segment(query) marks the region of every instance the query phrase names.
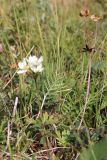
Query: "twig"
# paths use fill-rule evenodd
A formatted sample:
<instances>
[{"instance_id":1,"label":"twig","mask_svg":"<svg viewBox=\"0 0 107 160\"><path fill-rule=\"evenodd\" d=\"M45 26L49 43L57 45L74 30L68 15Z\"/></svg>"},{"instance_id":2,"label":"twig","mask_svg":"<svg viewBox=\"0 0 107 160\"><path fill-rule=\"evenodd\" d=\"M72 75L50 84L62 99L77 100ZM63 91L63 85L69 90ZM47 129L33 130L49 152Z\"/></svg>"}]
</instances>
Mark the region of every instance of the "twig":
<instances>
[{"instance_id":1,"label":"twig","mask_svg":"<svg viewBox=\"0 0 107 160\"><path fill-rule=\"evenodd\" d=\"M28 57L30 55L34 48L34 46L32 46L32 47L28 53L26 57Z\"/></svg>"},{"instance_id":2,"label":"twig","mask_svg":"<svg viewBox=\"0 0 107 160\"><path fill-rule=\"evenodd\" d=\"M77 153L75 160L79 160L78 159L80 155L80 153Z\"/></svg>"},{"instance_id":3,"label":"twig","mask_svg":"<svg viewBox=\"0 0 107 160\"><path fill-rule=\"evenodd\" d=\"M45 152L53 151L59 149L70 149L70 147L54 147L54 148L43 150L42 150L35 153L38 154Z\"/></svg>"},{"instance_id":4,"label":"twig","mask_svg":"<svg viewBox=\"0 0 107 160\"><path fill-rule=\"evenodd\" d=\"M44 96L41 107L36 118L37 119L38 119L40 115L44 105L46 98L48 94L47 92Z\"/></svg>"},{"instance_id":5,"label":"twig","mask_svg":"<svg viewBox=\"0 0 107 160\"><path fill-rule=\"evenodd\" d=\"M8 122L7 131L8 129L7 134L7 146L11 145L10 144L10 139L11 131L10 126L10 122Z\"/></svg>"},{"instance_id":6,"label":"twig","mask_svg":"<svg viewBox=\"0 0 107 160\"><path fill-rule=\"evenodd\" d=\"M10 79L5 85L3 88L3 91L5 89L12 80L16 74L18 72L16 71Z\"/></svg>"},{"instance_id":7,"label":"twig","mask_svg":"<svg viewBox=\"0 0 107 160\"><path fill-rule=\"evenodd\" d=\"M16 113L17 106L18 102L18 97L16 97L14 106L13 111L13 117L15 117Z\"/></svg>"}]
</instances>

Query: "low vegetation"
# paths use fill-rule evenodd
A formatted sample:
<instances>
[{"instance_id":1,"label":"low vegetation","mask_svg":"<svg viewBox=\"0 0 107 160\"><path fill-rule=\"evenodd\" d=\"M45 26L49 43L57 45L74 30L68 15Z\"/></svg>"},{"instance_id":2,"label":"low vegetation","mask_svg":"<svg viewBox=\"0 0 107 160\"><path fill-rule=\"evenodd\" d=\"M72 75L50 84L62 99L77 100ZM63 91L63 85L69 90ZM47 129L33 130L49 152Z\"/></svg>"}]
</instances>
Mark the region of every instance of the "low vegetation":
<instances>
[{"instance_id":1,"label":"low vegetation","mask_svg":"<svg viewBox=\"0 0 107 160\"><path fill-rule=\"evenodd\" d=\"M107 7L107 2L98 0L83 2L82 0L78 1L73 0L71 1L64 0L60 1L50 0L0 0L0 123L0 159L9 160L82 160L104 160L107 156L105 149L107 146L106 136L107 132L107 34L106 30L107 26L107 15L106 11ZM103 146L101 151L98 146Z\"/></svg>"}]
</instances>

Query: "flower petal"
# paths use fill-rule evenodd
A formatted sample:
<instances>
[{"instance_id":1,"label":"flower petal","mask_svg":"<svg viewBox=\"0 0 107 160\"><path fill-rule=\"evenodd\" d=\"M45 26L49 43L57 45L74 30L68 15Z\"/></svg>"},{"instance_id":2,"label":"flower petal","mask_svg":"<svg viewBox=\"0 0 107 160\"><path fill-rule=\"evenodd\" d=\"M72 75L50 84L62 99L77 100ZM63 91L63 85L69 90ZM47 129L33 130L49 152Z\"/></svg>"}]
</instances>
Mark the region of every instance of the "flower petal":
<instances>
[{"instance_id":1,"label":"flower petal","mask_svg":"<svg viewBox=\"0 0 107 160\"><path fill-rule=\"evenodd\" d=\"M20 70L16 72L19 74L24 74L28 71L26 70Z\"/></svg>"},{"instance_id":2,"label":"flower petal","mask_svg":"<svg viewBox=\"0 0 107 160\"><path fill-rule=\"evenodd\" d=\"M38 72L42 72L44 68L43 69L42 64L41 64L37 66L37 70Z\"/></svg>"},{"instance_id":3,"label":"flower petal","mask_svg":"<svg viewBox=\"0 0 107 160\"><path fill-rule=\"evenodd\" d=\"M33 64L37 64L38 60L39 59L35 56L32 56L30 55L27 61L29 65L31 64L35 65Z\"/></svg>"},{"instance_id":4,"label":"flower petal","mask_svg":"<svg viewBox=\"0 0 107 160\"><path fill-rule=\"evenodd\" d=\"M18 65L20 69L24 69L27 65L26 59L24 57L23 61L18 63Z\"/></svg>"},{"instance_id":5,"label":"flower petal","mask_svg":"<svg viewBox=\"0 0 107 160\"><path fill-rule=\"evenodd\" d=\"M43 56L41 56L38 60L38 62L39 64L43 62Z\"/></svg>"},{"instance_id":6,"label":"flower petal","mask_svg":"<svg viewBox=\"0 0 107 160\"><path fill-rule=\"evenodd\" d=\"M30 68L33 72L37 73L38 71L36 66L31 65Z\"/></svg>"}]
</instances>

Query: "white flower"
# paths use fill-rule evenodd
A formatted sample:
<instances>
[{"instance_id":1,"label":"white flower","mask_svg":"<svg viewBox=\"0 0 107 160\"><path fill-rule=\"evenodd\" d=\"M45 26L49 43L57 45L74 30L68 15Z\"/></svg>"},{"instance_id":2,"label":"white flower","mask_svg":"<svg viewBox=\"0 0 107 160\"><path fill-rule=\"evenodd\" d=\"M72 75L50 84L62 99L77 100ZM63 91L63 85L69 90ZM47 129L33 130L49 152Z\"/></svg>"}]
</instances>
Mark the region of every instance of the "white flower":
<instances>
[{"instance_id":1,"label":"white flower","mask_svg":"<svg viewBox=\"0 0 107 160\"><path fill-rule=\"evenodd\" d=\"M24 74L28 71L29 67L34 73L41 72L43 71L43 67L42 63L43 61L43 57L42 56L39 58L35 56L31 56L31 54L28 58L27 60L27 58L23 58L23 60L22 61L18 63L19 70L16 72L19 74Z\"/></svg>"},{"instance_id":2,"label":"white flower","mask_svg":"<svg viewBox=\"0 0 107 160\"><path fill-rule=\"evenodd\" d=\"M24 74L28 71L29 67L25 58L20 62L18 63L19 69L17 72L19 74Z\"/></svg>"},{"instance_id":3,"label":"white flower","mask_svg":"<svg viewBox=\"0 0 107 160\"><path fill-rule=\"evenodd\" d=\"M35 56L31 56L31 54L27 60L29 66L32 71L36 73L38 72L42 72L43 70L42 61L43 63L43 57L42 56L39 58Z\"/></svg>"}]
</instances>

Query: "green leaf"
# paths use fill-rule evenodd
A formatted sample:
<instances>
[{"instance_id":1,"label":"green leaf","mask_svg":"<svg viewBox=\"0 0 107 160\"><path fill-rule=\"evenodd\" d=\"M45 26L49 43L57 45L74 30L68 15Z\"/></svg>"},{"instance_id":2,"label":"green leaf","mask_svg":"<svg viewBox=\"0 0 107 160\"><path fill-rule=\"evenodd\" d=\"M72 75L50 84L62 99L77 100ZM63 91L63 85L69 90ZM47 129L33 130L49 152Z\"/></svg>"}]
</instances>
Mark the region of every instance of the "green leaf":
<instances>
[{"instance_id":1,"label":"green leaf","mask_svg":"<svg viewBox=\"0 0 107 160\"><path fill-rule=\"evenodd\" d=\"M107 158L107 137L98 143L91 145L93 144L90 145L88 149L83 149L82 153L80 155L79 160L106 160Z\"/></svg>"}]
</instances>

